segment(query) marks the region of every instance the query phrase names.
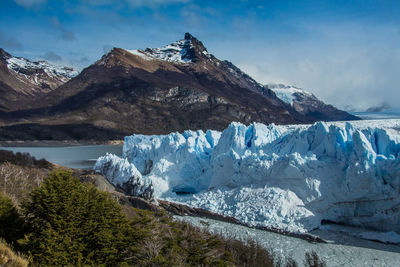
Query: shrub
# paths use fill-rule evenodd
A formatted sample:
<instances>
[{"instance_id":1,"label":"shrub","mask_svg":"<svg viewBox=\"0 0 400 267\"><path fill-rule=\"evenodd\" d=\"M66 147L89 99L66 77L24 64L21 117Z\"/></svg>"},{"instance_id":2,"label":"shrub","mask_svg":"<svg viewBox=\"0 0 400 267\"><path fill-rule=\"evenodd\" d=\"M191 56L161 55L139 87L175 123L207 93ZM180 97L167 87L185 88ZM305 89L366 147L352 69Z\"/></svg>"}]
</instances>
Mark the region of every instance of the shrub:
<instances>
[{"instance_id":1,"label":"shrub","mask_svg":"<svg viewBox=\"0 0 400 267\"><path fill-rule=\"evenodd\" d=\"M25 237L18 242L22 251L29 255L35 265L40 266L120 266L124 265L139 266L274 266L278 264L269 252L256 243L250 241L246 244L236 240L214 235L201 228L195 227L187 223L174 221L163 211L159 210L154 212L123 206L130 219L122 211L122 207L107 193L99 191L92 185L83 183L68 172L59 171L52 173L36 188L29 195L29 199L24 201L21 206L26 228L16 227L24 230ZM6 218L14 218L18 213L7 197L5 214L12 214ZM16 240L22 234L12 234L12 240ZM4 225L18 225L13 223Z\"/></svg>"},{"instance_id":2,"label":"shrub","mask_svg":"<svg viewBox=\"0 0 400 267\"><path fill-rule=\"evenodd\" d=\"M80 266L84 265L99 266L116 266L123 262L128 242L129 232L129 222L123 214L119 205L109 197L107 193L102 192L90 185L84 184L67 172L53 172L41 185L30 194L31 200L23 204L23 211L27 222L30 228L26 237L21 243L23 247L33 258L34 262L41 266L63 266L67 265Z\"/></svg>"},{"instance_id":3,"label":"shrub","mask_svg":"<svg viewBox=\"0 0 400 267\"><path fill-rule=\"evenodd\" d=\"M233 239L226 239L224 243L227 251L231 253L236 263L240 263L241 266L270 266L272 267L276 265L273 256L266 250L257 243L251 240L247 240L247 245L240 241Z\"/></svg>"},{"instance_id":4,"label":"shrub","mask_svg":"<svg viewBox=\"0 0 400 267\"><path fill-rule=\"evenodd\" d=\"M23 221L19 214L17 210L10 199L1 193L0 194L0 237L6 240L6 242L15 244L18 239L23 237Z\"/></svg>"},{"instance_id":5,"label":"shrub","mask_svg":"<svg viewBox=\"0 0 400 267\"><path fill-rule=\"evenodd\" d=\"M20 254L15 252L2 240L0 240L0 266L11 267L27 267L29 263L29 262L25 257Z\"/></svg>"},{"instance_id":6,"label":"shrub","mask_svg":"<svg viewBox=\"0 0 400 267\"><path fill-rule=\"evenodd\" d=\"M220 236L211 234L202 228L195 227L185 222L174 221L164 213L157 213L135 209L132 209L131 216L132 220L131 223L135 233L139 236L132 244L132 255L130 264L136 264L140 266L274 266L274 260L271 254L266 250L257 244L249 241L248 245L233 239L226 239Z\"/></svg>"},{"instance_id":7,"label":"shrub","mask_svg":"<svg viewBox=\"0 0 400 267\"><path fill-rule=\"evenodd\" d=\"M4 163L7 162L24 167L51 168L52 164L44 159L40 159L38 160L34 157L27 153L16 152L15 154L11 151L4 150L0 150L0 163Z\"/></svg>"},{"instance_id":8,"label":"shrub","mask_svg":"<svg viewBox=\"0 0 400 267\"><path fill-rule=\"evenodd\" d=\"M304 265L308 267L326 267L326 262L320 259L315 251L310 252L306 252L305 257L305 261Z\"/></svg>"},{"instance_id":9,"label":"shrub","mask_svg":"<svg viewBox=\"0 0 400 267\"><path fill-rule=\"evenodd\" d=\"M34 188L38 187L44 178L47 174L47 170L39 169L35 168L23 167L7 162L0 165L0 192L2 192L9 197L10 197L14 204L18 206L23 199L27 198L30 193Z\"/></svg>"}]
</instances>

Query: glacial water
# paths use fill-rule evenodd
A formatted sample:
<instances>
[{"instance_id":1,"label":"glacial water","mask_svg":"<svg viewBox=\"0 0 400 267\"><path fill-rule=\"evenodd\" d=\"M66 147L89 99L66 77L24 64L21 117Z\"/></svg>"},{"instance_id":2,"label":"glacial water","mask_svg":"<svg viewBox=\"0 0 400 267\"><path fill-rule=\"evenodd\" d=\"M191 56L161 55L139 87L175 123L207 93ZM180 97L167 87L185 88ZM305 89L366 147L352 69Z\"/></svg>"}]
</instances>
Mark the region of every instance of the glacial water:
<instances>
[{"instance_id":1,"label":"glacial water","mask_svg":"<svg viewBox=\"0 0 400 267\"><path fill-rule=\"evenodd\" d=\"M390 111L374 112L351 112L351 114L357 116L362 119L365 120L378 120L383 119L381 120L388 119L400 119L400 110L388 110Z\"/></svg>"},{"instance_id":2,"label":"glacial water","mask_svg":"<svg viewBox=\"0 0 400 267\"><path fill-rule=\"evenodd\" d=\"M53 163L58 164L72 168L87 169L92 169L95 162L96 162L97 158L104 155L108 152L117 155L122 156L122 145L87 145L85 146L69 146L53 147L49 146L41 147L0 147L0 149L13 151L16 152L21 152L28 153L38 159L44 158L49 161Z\"/></svg>"}]
</instances>

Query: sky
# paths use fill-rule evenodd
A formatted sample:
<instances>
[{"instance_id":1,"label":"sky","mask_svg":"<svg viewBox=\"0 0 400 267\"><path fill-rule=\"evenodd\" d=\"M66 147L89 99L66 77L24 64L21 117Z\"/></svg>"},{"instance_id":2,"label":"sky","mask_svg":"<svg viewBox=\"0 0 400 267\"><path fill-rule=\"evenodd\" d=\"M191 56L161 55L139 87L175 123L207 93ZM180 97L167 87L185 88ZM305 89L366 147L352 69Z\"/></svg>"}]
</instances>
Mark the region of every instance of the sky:
<instances>
[{"instance_id":1,"label":"sky","mask_svg":"<svg viewBox=\"0 0 400 267\"><path fill-rule=\"evenodd\" d=\"M222 60L229 60L262 84L279 83L296 86L310 91L323 101L350 111L361 111L371 108L388 107L400 109L400 0L268 0L264 1L238 0L119 0L78 0L74 1L58 0L2 0L0 4L0 47L12 54L34 60L44 59L58 65L66 65L81 69L93 63L113 47L132 49L163 46L183 38L185 32L189 32L203 42L209 52Z\"/></svg>"}]
</instances>

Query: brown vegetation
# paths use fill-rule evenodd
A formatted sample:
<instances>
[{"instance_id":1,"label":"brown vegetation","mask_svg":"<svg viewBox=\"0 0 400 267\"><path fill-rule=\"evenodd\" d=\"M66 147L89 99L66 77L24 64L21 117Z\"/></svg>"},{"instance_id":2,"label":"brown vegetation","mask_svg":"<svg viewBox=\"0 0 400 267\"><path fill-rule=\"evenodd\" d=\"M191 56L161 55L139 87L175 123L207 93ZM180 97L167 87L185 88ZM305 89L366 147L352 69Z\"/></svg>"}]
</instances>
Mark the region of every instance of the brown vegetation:
<instances>
[{"instance_id":1,"label":"brown vegetation","mask_svg":"<svg viewBox=\"0 0 400 267\"><path fill-rule=\"evenodd\" d=\"M145 266L168 266L168 263L174 263L178 266L217 266L277 266L280 262L276 262L272 255L258 244L250 241L246 244L232 238L224 238L217 235L211 234L203 228L195 227L187 223L174 221L167 215L163 212L153 212L136 209L132 209L135 215L131 217L132 223L136 229L140 229L141 237L135 251L134 260L141 263Z\"/></svg>"},{"instance_id":2,"label":"brown vegetation","mask_svg":"<svg viewBox=\"0 0 400 267\"><path fill-rule=\"evenodd\" d=\"M319 258L319 257L315 251L311 251L313 252L306 252L305 257L305 263L304 261L305 266L310 267L326 267L326 262Z\"/></svg>"},{"instance_id":3,"label":"brown vegetation","mask_svg":"<svg viewBox=\"0 0 400 267\"><path fill-rule=\"evenodd\" d=\"M14 205L19 206L20 202L25 199L34 188L38 187L48 173L48 171L52 168L52 164L43 159L38 160L26 153L14 153L10 151L0 150L0 192L8 196L13 201Z\"/></svg>"},{"instance_id":4,"label":"brown vegetation","mask_svg":"<svg viewBox=\"0 0 400 267\"><path fill-rule=\"evenodd\" d=\"M0 266L9 267L27 267L29 263L28 259L26 257L10 248L3 240L0 240Z\"/></svg>"}]
</instances>

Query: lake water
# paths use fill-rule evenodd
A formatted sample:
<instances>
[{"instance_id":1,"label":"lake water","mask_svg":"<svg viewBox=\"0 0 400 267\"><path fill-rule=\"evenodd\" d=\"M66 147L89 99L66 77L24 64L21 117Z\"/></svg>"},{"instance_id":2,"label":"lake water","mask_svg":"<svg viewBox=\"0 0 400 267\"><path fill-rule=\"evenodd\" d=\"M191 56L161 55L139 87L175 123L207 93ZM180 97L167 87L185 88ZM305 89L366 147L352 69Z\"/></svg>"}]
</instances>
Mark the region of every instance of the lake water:
<instances>
[{"instance_id":1,"label":"lake water","mask_svg":"<svg viewBox=\"0 0 400 267\"><path fill-rule=\"evenodd\" d=\"M122 145L87 145L85 146L74 146L52 147L47 146L45 147L0 147L0 149L13 151L16 152L26 152L38 159L44 158L50 162L73 168L87 169L91 169L99 156L105 155L107 152L122 156Z\"/></svg>"}]
</instances>

